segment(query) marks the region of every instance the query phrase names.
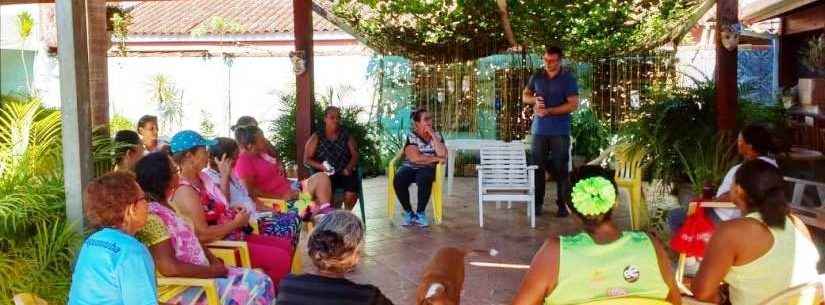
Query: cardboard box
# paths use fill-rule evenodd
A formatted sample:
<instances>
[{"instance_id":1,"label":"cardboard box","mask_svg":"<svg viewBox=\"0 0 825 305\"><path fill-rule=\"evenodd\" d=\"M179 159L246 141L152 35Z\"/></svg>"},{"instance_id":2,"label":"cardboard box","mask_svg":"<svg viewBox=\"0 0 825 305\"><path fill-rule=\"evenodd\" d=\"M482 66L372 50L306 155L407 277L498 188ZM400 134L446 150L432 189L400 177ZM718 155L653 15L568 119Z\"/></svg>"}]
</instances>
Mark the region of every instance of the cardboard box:
<instances>
[{"instance_id":1,"label":"cardboard box","mask_svg":"<svg viewBox=\"0 0 825 305\"><path fill-rule=\"evenodd\" d=\"M798 84L799 98L801 105L825 105L825 78L800 78Z\"/></svg>"}]
</instances>

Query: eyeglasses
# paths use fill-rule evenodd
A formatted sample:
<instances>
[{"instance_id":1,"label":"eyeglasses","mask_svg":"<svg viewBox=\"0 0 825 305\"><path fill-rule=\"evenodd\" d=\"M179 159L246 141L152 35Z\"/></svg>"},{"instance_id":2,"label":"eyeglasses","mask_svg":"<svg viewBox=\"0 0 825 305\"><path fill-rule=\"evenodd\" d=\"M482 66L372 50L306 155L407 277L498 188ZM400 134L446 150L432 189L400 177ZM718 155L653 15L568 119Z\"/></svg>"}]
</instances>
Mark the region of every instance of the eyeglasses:
<instances>
[{"instance_id":1,"label":"eyeglasses","mask_svg":"<svg viewBox=\"0 0 825 305\"><path fill-rule=\"evenodd\" d=\"M145 193L141 192L141 194L137 199L133 201L134 204L138 203L142 201L149 202L151 201L151 196Z\"/></svg>"}]
</instances>

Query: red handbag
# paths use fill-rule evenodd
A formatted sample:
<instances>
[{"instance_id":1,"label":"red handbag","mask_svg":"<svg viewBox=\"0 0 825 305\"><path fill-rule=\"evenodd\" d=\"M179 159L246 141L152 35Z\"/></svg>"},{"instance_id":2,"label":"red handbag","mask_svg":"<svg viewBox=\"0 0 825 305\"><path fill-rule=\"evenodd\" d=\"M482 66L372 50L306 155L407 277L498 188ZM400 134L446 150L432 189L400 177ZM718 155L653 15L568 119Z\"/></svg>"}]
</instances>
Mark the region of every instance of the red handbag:
<instances>
[{"instance_id":1,"label":"red handbag","mask_svg":"<svg viewBox=\"0 0 825 305\"><path fill-rule=\"evenodd\" d=\"M683 225L670 240L670 247L679 253L683 253L689 256L701 258L710 239L715 229L715 224L706 216L705 207L697 206L693 214L687 217Z\"/></svg>"}]
</instances>

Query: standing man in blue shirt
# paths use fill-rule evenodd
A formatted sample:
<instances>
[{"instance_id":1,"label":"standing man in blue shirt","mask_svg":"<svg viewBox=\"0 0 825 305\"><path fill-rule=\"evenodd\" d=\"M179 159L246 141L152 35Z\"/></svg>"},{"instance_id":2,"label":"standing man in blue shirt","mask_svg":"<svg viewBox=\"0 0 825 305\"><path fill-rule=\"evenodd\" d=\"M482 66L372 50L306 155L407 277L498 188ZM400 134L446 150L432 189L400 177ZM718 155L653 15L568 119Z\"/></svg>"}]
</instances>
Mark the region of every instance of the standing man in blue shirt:
<instances>
[{"instance_id":1,"label":"standing man in blue shirt","mask_svg":"<svg viewBox=\"0 0 825 305\"><path fill-rule=\"evenodd\" d=\"M534 117L531 132L533 136L532 149L532 162L540 168L535 171L536 190L535 195L535 209L536 215L541 215L544 201L545 187L545 171L549 169L555 178L557 186L557 202L558 208L557 217L566 217L569 213L567 206L570 201L569 161L570 147L571 113L577 109L579 101L578 96L578 88L575 78L569 71L562 69L563 50L555 46L547 46L543 55L544 68L532 76L523 92L523 103L534 106ZM552 160L551 164L547 162L548 152Z\"/></svg>"}]
</instances>

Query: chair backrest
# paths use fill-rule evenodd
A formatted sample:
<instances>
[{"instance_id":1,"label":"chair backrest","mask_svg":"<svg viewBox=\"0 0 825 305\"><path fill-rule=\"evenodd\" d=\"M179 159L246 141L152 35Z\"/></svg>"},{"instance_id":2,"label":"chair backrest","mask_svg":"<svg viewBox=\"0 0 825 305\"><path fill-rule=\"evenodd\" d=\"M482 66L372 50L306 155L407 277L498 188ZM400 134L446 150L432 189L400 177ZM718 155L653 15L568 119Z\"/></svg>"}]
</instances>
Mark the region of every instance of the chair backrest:
<instances>
[{"instance_id":1,"label":"chair backrest","mask_svg":"<svg viewBox=\"0 0 825 305\"><path fill-rule=\"evenodd\" d=\"M498 186L515 185L523 186L529 184L526 155L523 148L520 144L512 145L505 143L482 148L480 154L481 172L479 173L482 178L481 185L494 185Z\"/></svg>"},{"instance_id":2,"label":"chair backrest","mask_svg":"<svg viewBox=\"0 0 825 305\"><path fill-rule=\"evenodd\" d=\"M642 172L642 160L644 153L639 150L634 150L625 145L617 148L616 151L616 161L617 159L615 176L617 179L636 180L641 180Z\"/></svg>"},{"instance_id":3,"label":"chair backrest","mask_svg":"<svg viewBox=\"0 0 825 305\"><path fill-rule=\"evenodd\" d=\"M818 276L816 280L800 285L789 288L775 295L760 303L760 305L810 305L821 304L825 299L825 274L823 274Z\"/></svg>"},{"instance_id":4,"label":"chair backrest","mask_svg":"<svg viewBox=\"0 0 825 305\"><path fill-rule=\"evenodd\" d=\"M15 305L48 305L48 303L34 294L30 293L22 293L14 296L13 299Z\"/></svg>"}]
</instances>

